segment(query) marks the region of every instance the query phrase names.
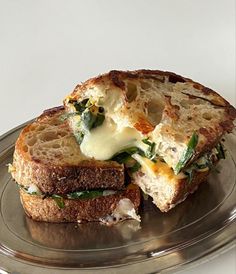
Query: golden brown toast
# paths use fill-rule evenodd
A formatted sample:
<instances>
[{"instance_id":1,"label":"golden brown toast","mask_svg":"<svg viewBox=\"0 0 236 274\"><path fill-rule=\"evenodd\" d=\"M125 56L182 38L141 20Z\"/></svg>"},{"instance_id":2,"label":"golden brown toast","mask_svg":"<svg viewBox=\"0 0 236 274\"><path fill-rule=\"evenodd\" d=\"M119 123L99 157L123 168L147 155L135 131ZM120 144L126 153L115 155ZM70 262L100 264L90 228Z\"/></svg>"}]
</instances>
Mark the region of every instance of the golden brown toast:
<instances>
[{"instance_id":1,"label":"golden brown toast","mask_svg":"<svg viewBox=\"0 0 236 274\"><path fill-rule=\"evenodd\" d=\"M67 121L63 119L64 111L64 107L57 107L46 111L32 123L23 129L16 143L13 162L11 169L11 174L18 184L26 187L33 184L37 186L41 192L49 194L62 194L80 190L103 188L101 189L120 189L124 188L124 167L114 161L98 161L88 158L81 154L80 148L68 126Z\"/></svg>"}]
</instances>

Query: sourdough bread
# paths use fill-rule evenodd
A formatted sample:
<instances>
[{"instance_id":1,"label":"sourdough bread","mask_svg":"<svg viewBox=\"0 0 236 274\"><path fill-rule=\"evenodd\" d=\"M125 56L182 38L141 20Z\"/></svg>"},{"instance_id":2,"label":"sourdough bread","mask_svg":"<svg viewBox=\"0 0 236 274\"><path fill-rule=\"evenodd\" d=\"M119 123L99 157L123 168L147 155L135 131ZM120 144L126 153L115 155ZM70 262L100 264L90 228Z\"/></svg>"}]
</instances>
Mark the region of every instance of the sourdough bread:
<instances>
[{"instance_id":1,"label":"sourdough bread","mask_svg":"<svg viewBox=\"0 0 236 274\"><path fill-rule=\"evenodd\" d=\"M20 196L21 202L27 215L34 220L38 221L53 222L57 223L60 222L73 222L96 221L101 221L101 219L111 215L114 211L121 200L125 199L129 199L132 203L135 210L137 210L139 206L140 202L140 191L138 187L132 187L131 189L127 189L116 193L112 195L103 196L95 198L89 199L63 199L63 207L59 207L53 198L49 197L44 198L39 195L34 195L26 193L24 190L20 190ZM114 220L116 222L120 220ZM127 216L122 217L126 218Z\"/></svg>"},{"instance_id":2,"label":"sourdough bread","mask_svg":"<svg viewBox=\"0 0 236 274\"><path fill-rule=\"evenodd\" d=\"M36 185L41 192L49 194L64 194L79 190L96 189L100 188L105 189L124 189L124 167L116 162L112 161L97 161L93 159L89 159L81 153L80 148L68 126L67 120L64 120L64 107L59 107L45 111L40 117L23 129L16 143L11 172L12 176L19 185L26 187Z\"/></svg>"}]
</instances>

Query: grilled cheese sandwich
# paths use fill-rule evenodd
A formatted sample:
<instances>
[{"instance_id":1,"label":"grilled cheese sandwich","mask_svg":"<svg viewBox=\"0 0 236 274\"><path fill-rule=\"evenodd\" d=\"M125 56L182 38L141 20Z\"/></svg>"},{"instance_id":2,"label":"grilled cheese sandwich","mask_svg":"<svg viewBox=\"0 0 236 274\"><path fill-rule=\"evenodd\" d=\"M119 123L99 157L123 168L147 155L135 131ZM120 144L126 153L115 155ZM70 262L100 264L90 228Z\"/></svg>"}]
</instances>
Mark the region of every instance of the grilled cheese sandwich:
<instances>
[{"instance_id":1,"label":"grilled cheese sandwich","mask_svg":"<svg viewBox=\"0 0 236 274\"><path fill-rule=\"evenodd\" d=\"M133 181L141 187L143 191L151 196L155 204L163 211L167 211L181 200L201 182L205 180L212 166L220 159L224 157L224 150L220 140L225 133L232 131L236 112L234 108L217 93L191 80L175 74L168 72L144 70L130 72L113 71L89 80L82 84L77 86L73 92L63 101L68 114L68 121L80 145L83 154L97 160L115 160L121 164L124 164ZM175 187L170 192L174 194L161 203L156 200L161 200L160 195L166 196L165 185L171 184ZM185 192L180 184L185 184L193 181L192 188L185 187ZM161 188L157 190L160 181L164 182Z\"/></svg>"}]
</instances>

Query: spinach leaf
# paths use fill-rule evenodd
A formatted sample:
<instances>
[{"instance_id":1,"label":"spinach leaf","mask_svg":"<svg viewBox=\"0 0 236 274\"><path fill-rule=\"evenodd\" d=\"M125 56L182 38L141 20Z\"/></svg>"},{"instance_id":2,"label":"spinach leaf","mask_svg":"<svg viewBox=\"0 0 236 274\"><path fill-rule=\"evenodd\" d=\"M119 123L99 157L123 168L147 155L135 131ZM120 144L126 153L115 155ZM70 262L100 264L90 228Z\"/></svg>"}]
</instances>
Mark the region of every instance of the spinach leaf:
<instances>
[{"instance_id":1,"label":"spinach leaf","mask_svg":"<svg viewBox=\"0 0 236 274\"><path fill-rule=\"evenodd\" d=\"M81 116L81 120L83 123L86 129L91 130L93 127L94 122L95 124L96 119L96 115L95 115L91 112L88 110L87 110L83 112Z\"/></svg>"},{"instance_id":2,"label":"spinach leaf","mask_svg":"<svg viewBox=\"0 0 236 274\"><path fill-rule=\"evenodd\" d=\"M145 156L150 159L153 160L154 160L154 159L156 155L155 151L156 143L154 142L150 142L148 138L144 139L141 141L149 146L146 152L146 155Z\"/></svg>"},{"instance_id":3,"label":"spinach leaf","mask_svg":"<svg viewBox=\"0 0 236 274\"><path fill-rule=\"evenodd\" d=\"M147 152L146 150L146 154L145 156L150 159L154 159L155 155L156 157L155 153L155 149L156 145L155 142L150 142L148 138L144 139L141 141L149 146Z\"/></svg>"},{"instance_id":4,"label":"spinach leaf","mask_svg":"<svg viewBox=\"0 0 236 274\"><path fill-rule=\"evenodd\" d=\"M132 173L137 172L141 167L141 166L136 160L136 162L133 166L129 168L129 171Z\"/></svg>"},{"instance_id":5,"label":"spinach leaf","mask_svg":"<svg viewBox=\"0 0 236 274\"><path fill-rule=\"evenodd\" d=\"M131 155L136 154L136 153L142 156L145 156L145 154L142 150L137 147L128 147L130 148L126 148L119 151L119 152L112 156L112 158L110 160L118 161L116 162L121 163L126 163L126 161L128 161Z\"/></svg>"},{"instance_id":6,"label":"spinach leaf","mask_svg":"<svg viewBox=\"0 0 236 274\"><path fill-rule=\"evenodd\" d=\"M191 167L186 170L185 169L184 175L185 173L188 177L188 183L191 183L193 179L194 175L196 171L195 166L193 166Z\"/></svg>"},{"instance_id":7,"label":"spinach leaf","mask_svg":"<svg viewBox=\"0 0 236 274\"><path fill-rule=\"evenodd\" d=\"M210 155L211 154L207 154L207 162L209 169L212 169L210 170L217 172L215 173L220 173L220 169L219 171L214 164L212 159Z\"/></svg>"},{"instance_id":8,"label":"spinach leaf","mask_svg":"<svg viewBox=\"0 0 236 274\"><path fill-rule=\"evenodd\" d=\"M69 103L73 104L76 110L76 112L67 114L61 119L66 119L73 116L78 115L81 117L80 124L78 124L78 128L79 128L83 130L83 127L81 128L81 124L83 124L84 128L88 130L90 130L97 127L102 125L105 119L104 111L104 107L97 107L92 103L91 103L89 99L84 99L84 100L80 102L74 101L70 101ZM80 145L83 142L84 132L80 133L77 133L75 137Z\"/></svg>"},{"instance_id":9,"label":"spinach leaf","mask_svg":"<svg viewBox=\"0 0 236 274\"><path fill-rule=\"evenodd\" d=\"M138 154L142 156L145 156L145 154L142 150L137 147L131 147L124 149L115 154L110 160L112 160L117 162L120 164L126 164L131 160L136 162L130 167L131 166L127 166L127 169L132 173L133 173L139 170L141 166L140 164L131 157L132 155L137 153Z\"/></svg>"},{"instance_id":10,"label":"spinach leaf","mask_svg":"<svg viewBox=\"0 0 236 274\"><path fill-rule=\"evenodd\" d=\"M118 162L119 164L123 164L127 162L129 160L130 160L131 157L130 154L126 153L128 152L123 152L121 153L120 153L115 156L113 156L111 160Z\"/></svg>"},{"instance_id":11,"label":"spinach leaf","mask_svg":"<svg viewBox=\"0 0 236 274\"><path fill-rule=\"evenodd\" d=\"M27 192L29 187L27 187L23 185L17 183L18 188L19 188Z\"/></svg>"},{"instance_id":12,"label":"spinach leaf","mask_svg":"<svg viewBox=\"0 0 236 274\"><path fill-rule=\"evenodd\" d=\"M93 113L88 109L87 109L82 113L81 118L81 120L84 125L86 129L90 130L99 126L102 125L105 119L105 117L104 115L99 113L96 115Z\"/></svg>"},{"instance_id":13,"label":"spinach leaf","mask_svg":"<svg viewBox=\"0 0 236 274\"><path fill-rule=\"evenodd\" d=\"M142 142L150 146L152 145L152 141L151 143L148 138L144 139L143 138Z\"/></svg>"},{"instance_id":14,"label":"spinach leaf","mask_svg":"<svg viewBox=\"0 0 236 274\"><path fill-rule=\"evenodd\" d=\"M103 124L104 120L105 120L105 116L101 114L98 113L96 117L96 119L93 124L92 127L93 128L95 128Z\"/></svg>"},{"instance_id":15,"label":"spinach leaf","mask_svg":"<svg viewBox=\"0 0 236 274\"><path fill-rule=\"evenodd\" d=\"M89 199L98 197L103 196L103 191L101 190L92 190L90 191L85 191L75 192L67 194L67 197L70 199Z\"/></svg>"},{"instance_id":16,"label":"spinach leaf","mask_svg":"<svg viewBox=\"0 0 236 274\"><path fill-rule=\"evenodd\" d=\"M216 148L218 153L217 156L219 160L221 159L225 159L225 153L223 145L220 143L218 144L217 144Z\"/></svg>"},{"instance_id":17,"label":"spinach leaf","mask_svg":"<svg viewBox=\"0 0 236 274\"><path fill-rule=\"evenodd\" d=\"M62 209L65 207L64 201L62 196L54 194L51 196L52 198L56 203L59 208Z\"/></svg>"},{"instance_id":18,"label":"spinach leaf","mask_svg":"<svg viewBox=\"0 0 236 274\"><path fill-rule=\"evenodd\" d=\"M145 156L144 152L140 149L136 147L131 147L122 150L113 156L110 160L112 160L117 162L120 164L125 164L129 162L132 159L133 162L134 160L131 156L136 153L142 156ZM134 165L130 167L127 167L128 170L132 173L133 173L139 170L141 166L136 160L134 164Z\"/></svg>"},{"instance_id":19,"label":"spinach leaf","mask_svg":"<svg viewBox=\"0 0 236 274\"><path fill-rule=\"evenodd\" d=\"M181 170L191 158L193 155L198 142L198 136L195 131L188 143L186 151L185 151L179 161L174 170L175 174L178 174Z\"/></svg>"},{"instance_id":20,"label":"spinach leaf","mask_svg":"<svg viewBox=\"0 0 236 274\"><path fill-rule=\"evenodd\" d=\"M86 110L87 106L86 106L89 100L90 99L84 99L83 101L79 102L75 101L77 102L72 102L76 110L80 115Z\"/></svg>"},{"instance_id":21,"label":"spinach leaf","mask_svg":"<svg viewBox=\"0 0 236 274\"><path fill-rule=\"evenodd\" d=\"M41 195L36 192L29 192L31 193L27 192L28 194L33 195Z\"/></svg>"},{"instance_id":22,"label":"spinach leaf","mask_svg":"<svg viewBox=\"0 0 236 274\"><path fill-rule=\"evenodd\" d=\"M81 132L78 132L74 133L74 135L79 145L80 144L81 144L83 140L84 136L84 133L80 131Z\"/></svg>"}]
</instances>

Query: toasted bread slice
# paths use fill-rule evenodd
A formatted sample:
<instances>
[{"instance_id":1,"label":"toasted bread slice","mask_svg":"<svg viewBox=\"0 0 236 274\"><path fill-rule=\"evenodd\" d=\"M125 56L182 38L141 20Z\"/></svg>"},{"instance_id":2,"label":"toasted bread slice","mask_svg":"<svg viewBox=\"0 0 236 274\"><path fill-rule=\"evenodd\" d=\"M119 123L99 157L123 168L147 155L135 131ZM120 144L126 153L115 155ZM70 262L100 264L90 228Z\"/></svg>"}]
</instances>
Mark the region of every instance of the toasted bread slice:
<instances>
[{"instance_id":1,"label":"toasted bread slice","mask_svg":"<svg viewBox=\"0 0 236 274\"><path fill-rule=\"evenodd\" d=\"M82 84L78 85L75 89L64 101L65 109L71 114L70 125L76 135L82 130L86 131L81 146L83 153L100 160L105 160L126 147L137 146L143 149L142 139L146 138L155 143L155 151L169 166L173 168L176 174L189 165L206 152L211 150L219 141L224 133L231 132L234 126L233 121L236 116L236 110L216 92L196 82L173 73L154 70L139 70L126 72L120 71L113 71L91 79ZM78 120L81 119L80 114L79 104L86 99L90 99L90 104L103 110L105 121L100 120L95 122L96 128L91 129L89 133L84 127L78 126ZM186 162L182 160L194 136L196 140L193 152ZM106 147L107 151L93 150L94 139L98 141L102 147ZM119 142L115 139L124 140ZM97 122L101 125L97 127Z\"/></svg>"},{"instance_id":2,"label":"toasted bread slice","mask_svg":"<svg viewBox=\"0 0 236 274\"><path fill-rule=\"evenodd\" d=\"M95 221L101 221L101 219L112 214L121 200L125 199L129 199L132 203L133 208L136 210L138 209L140 202L140 191L138 187L133 187L122 191L120 191L112 195L102 196L90 199L63 199L63 207L59 207L53 198L49 197L45 198L39 195L34 195L26 193L22 188L20 191L20 196L21 202L27 215L34 220L38 221L53 222L72 222ZM122 215L124 219L127 215ZM120 220L114 220L116 222Z\"/></svg>"},{"instance_id":3,"label":"toasted bread slice","mask_svg":"<svg viewBox=\"0 0 236 274\"><path fill-rule=\"evenodd\" d=\"M198 186L202 183L206 182L207 177L210 171L208 168L204 171L198 172L193 176L190 183L188 176L179 178L173 174L173 176L171 179L171 173L169 177L163 174L158 175L154 177L149 174L150 173L139 171L133 174L133 180L143 191L145 193L152 197L154 203L162 212L166 212L173 208L178 204L185 200L187 196L197 190Z\"/></svg>"},{"instance_id":4,"label":"toasted bread slice","mask_svg":"<svg viewBox=\"0 0 236 274\"><path fill-rule=\"evenodd\" d=\"M37 119L26 127L21 133L16 143L15 148L13 164L10 169L13 177L19 185L26 187L33 185L37 186L41 192L49 194L63 194L79 190L94 189L113 189L118 190L124 188L124 166L112 161L98 161L88 158L81 154L80 148L69 128L67 121L63 119L64 111L64 107L58 107L46 111Z\"/></svg>"}]
</instances>

